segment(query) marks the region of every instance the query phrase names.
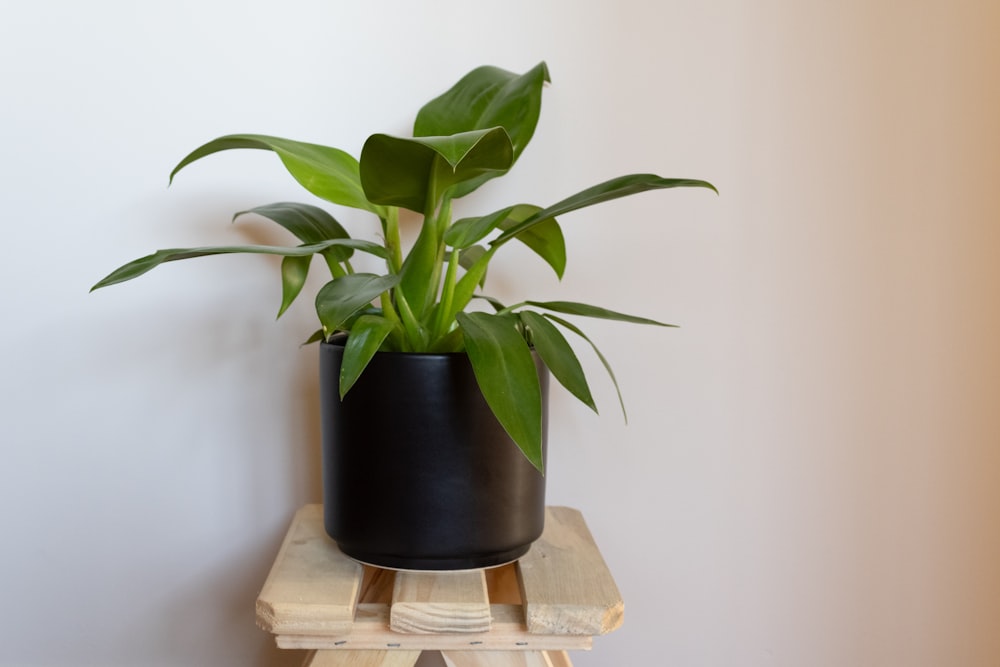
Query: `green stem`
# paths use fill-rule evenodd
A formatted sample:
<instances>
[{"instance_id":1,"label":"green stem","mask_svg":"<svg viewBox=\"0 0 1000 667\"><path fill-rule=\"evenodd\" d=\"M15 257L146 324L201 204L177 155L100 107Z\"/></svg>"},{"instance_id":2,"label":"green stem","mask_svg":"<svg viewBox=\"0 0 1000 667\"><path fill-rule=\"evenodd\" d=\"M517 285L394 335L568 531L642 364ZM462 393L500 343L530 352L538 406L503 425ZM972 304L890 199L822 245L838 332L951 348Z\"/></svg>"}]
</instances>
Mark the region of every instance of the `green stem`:
<instances>
[{"instance_id":1,"label":"green stem","mask_svg":"<svg viewBox=\"0 0 1000 667\"><path fill-rule=\"evenodd\" d=\"M402 291L403 290L394 290L395 301L408 342L409 351L422 351L426 346L426 341L420 325L413 313Z\"/></svg>"},{"instance_id":2,"label":"green stem","mask_svg":"<svg viewBox=\"0 0 1000 667\"><path fill-rule=\"evenodd\" d=\"M459 252L456 248L451 250L442 290L442 296L433 327L433 339L437 339L445 334L451 323L448 319L454 300L455 287L457 278L457 271L459 264Z\"/></svg>"},{"instance_id":3,"label":"green stem","mask_svg":"<svg viewBox=\"0 0 1000 667\"><path fill-rule=\"evenodd\" d=\"M397 330L405 332L405 328L402 323L393 305L390 292L386 291L380 295L380 303L384 317L393 323ZM400 351L410 351L407 349L407 336L404 335L400 337Z\"/></svg>"},{"instance_id":4,"label":"green stem","mask_svg":"<svg viewBox=\"0 0 1000 667\"><path fill-rule=\"evenodd\" d=\"M330 271L333 278L340 278L346 275L347 271L336 261L330 256L325 253L322 253L324 259Z\"/></svg>"},{"instance_id":5,"label":"green stem","mask_svg":"<svg viewBox=\"0 0 1000 667\"><path fill-rule=\"evenodd\" d=\"M388 260L389 264L389 269L391 273L399 273L403 263L400 234L399 229L399 211L398 207L389 207L387 213L383 226L385 235L385 242L389 256Z\"/></svg>"}]
</instances>

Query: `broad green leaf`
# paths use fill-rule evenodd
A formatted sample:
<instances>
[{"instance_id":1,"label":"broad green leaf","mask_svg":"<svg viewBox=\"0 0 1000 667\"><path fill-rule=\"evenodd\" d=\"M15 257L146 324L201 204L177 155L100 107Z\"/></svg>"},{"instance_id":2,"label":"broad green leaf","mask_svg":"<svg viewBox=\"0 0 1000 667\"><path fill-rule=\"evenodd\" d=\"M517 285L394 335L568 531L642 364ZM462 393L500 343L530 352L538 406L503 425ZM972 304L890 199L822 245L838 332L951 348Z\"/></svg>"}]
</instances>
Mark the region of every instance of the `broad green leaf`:
<instances>
[{"instance_id":1,"label":"broad green leaf","mask_svg":"<svg viewBox=\"0 0 1000 667\"><path fill-rule=\"evenodd\" d=\"M127 281L144 274L165 262L222 254L265 254L303 257L318 253L338 245L366 251L384 258L385 250L380 246L370 242L352 239L332 239L321 243L302 245L294 247L252 245L242 246L228 246L174 249L164 249L132 261L118 268L92 287L91 291L111 285Z\"/></svg>"},{"instance_id":2,"label":"broad green leaf","mask_svg":"<svg viewBox=\"0 0 1000 667\"><path fill-rule=\"evenodd\" d=\"M514 318L477 312L458 314L457 319L464 335L466 350L471 361L478 384L488 404L500 423L528 459L539 471L543 471L541 392L536 367L528 346L514 326Z\"/></svg>"},{"instance_id":3,"label":"broad green leaf","mask_svg":"<svg viewBox=\"0 0 1000 667\"><path fill-rule=\"evenodd\" d=\"M384 209L368 201L361 186L358 163L350 154L336 148L270 136L253 134L236 134L221 137L202 145L183 158L170 174L170 181L185 166L205 156L225 150L236 149L250 149L271 150L277 154L288 171L306 190L323 199L337 204L369 211L384 217Z\"/></svg>"},{"instance_id":4,"label":"broad green leaf","mask_svg":"<svg viewBox=\"0 0 1000 667\"><path fill-rule=\"evenodd\" d=\"M577 193L545 209L541 210L523 222L508 230L491 243L502 244L533 226L549 218L557 217L569 212L604 202L652 190L681 187L702 187L718 192L712 184L705 181L690 179L670 179L651 174L633 174L616 178L591 187Z\"/></svg>"},{"instance_id":5,"label":"broad green leaf","mask_svg":"<svg viewBox=\"0 0 1000 667\"><path fill-rule=\"evenodd\" d=\"M328 336L339 330L350 317L367 306L382 293L394 287L399 281L398 275L381 276L365 273L356 273L329 281L319 291L316 297L316 310L324 330Z\"/></svg>"},{"instance_id":6,"label":"broad green leaf","mask_svg":"<svg viewBox=\"0 0 1000 667\"><path fill-rule=\"evenodd\" d=\"M521 231L515 238L530 248L552 267L558 278L562 278L565 270L566 262L566 249L564 237L560 226L555 217L550 217L539 220L530 227ZM506 230L512 228L540 211L540 207L522 204L514 207L507 219L500 224L500 229Z\"/></svg>"},{"instance_id":7,"label":"broad green leaf","mask_svg":"<svg viewBox=\"0 0 1000 667\"><path fill-rule=\"evenodd\" d=\"M444 240L449 246L460 249L464 249L472 246L490 233L508 218L515 207L511 206L483 216L464 218L454 222L444 234Z\"/></svg>"},{"instance_id":8,"label":"broad green leaf","mask_svg":"<svg viewBox=\"0 0 1000 667\"><path fill-rule=\"evenodd\" d=\"M345 345L339 381L339 391L341 400L353 385L394 328L394 324L384 317L373 315L362 315L353 324Z\"/></svg>"},{"instance_id":9,"label":"broad green leaf","mask_svg":"<svg viewBox=\"0 0 1000 667\"><path fill-rule=\"evenodd\" d=\"M506 129L513 146L513 162L517 160L534 134L540 113L542 90L545 82L551 81L546 65L543 61L522 76L498 68L487 66L477 68L467 74L445 93L426 104L417 115L414 125L413 136L442 136L500 126ZM486 173L456 186L455 198L467 195L491 178L500 174Z\"/></svg>"},{"instance_id":10,"label":"broad green leaf","mask_svg":"<svg viewBox=\"0 0 1000 667\"><path fill-rule=\"evenodd\" d=\"M667 324L650 319L630 315L613 311L599 307L581 303L562 301L540 302L526 300L525 304L561 313L610 320L667 327L676 327L676 325Z\"/></svg>"},{"instance_id":11,"label":"broad green leaf","mask_svg":"<svg viewBox=\"0 0 1000 667\"><path fill-rule=\"evenodd\" d=\"M458 183L488 173L498 174L507 171L513 162L513 148L506 132L501 126L445 136L405 138L382 134L371 135L362 149L360 164L360 179L368 199L377 204L399 206L421 213L430 213L437 205L446 190Z\"/></svg>"},{"instance_id":12,"label":"broad green leaf","mask_svg":"<svg viewBox=\"0 0 1000 667\"><path fill-rule=\"evenodd\" d=\"M585 340L591 347L605 368L615 388L624 419L627 424L628 419L627 413L621 391L615 375L609 362L593 342L576 326L572 323L556 316L546 313L545 317L559 324Z\"/></svg>"},{"instance_id":13,"label":"broad green leaf","mask_svg":"<svg viewBox=\"0 0 1000 667\"><path fill-rule=\"evenodd\" d=\"M553 375L565 388L596 413L597 409L592 396L582 367L573 349L556 327L541 315L530 311L522 311L518 313L530 334L532 343L535 349Z\"/></svg>"},{"instance_id":14,"label":"broad green leaf","mask_svg":"<svg viewBox=\"0 0 1000 667\"><path fill-rule=\"evenodd\" d=\"M302 257L296 256L288 256L283 258L281 267L282 281L282 302L277 317L282 315L301 292L306 280L312 255Z\"/></svg>"},{"instance_id":15,"label":"broad green leaf","mask_svg":"<svg viewBox=\"0 0 1000 667\"><path fill-rule=\"evenodd\" d=\"M502 209L483 216L466 218L457 221L446 231L444 239L447 244L457 248L467 248L471 247L495 229L507 230L516 226L542 209L538 206L523 204ZM560 279L563 275L566 263L566 253L565 242L560 226L554 217L539 221L519 234L516 238L534 251L552 267Z\"/></svg>"},{"instance_id":16,"label":"broad green leaf","mask_svg":"<svg viewBox=\"0 0 1000 667\"><path fill-rule=\"evenodd\" d=\"M232 217L234 221L241 216L248 214L256 214L271 220L283 227L304 243L316 243L335 238L350 238L349 233L333 216L323 209L311 205L292 202L279 202L239 212ZM350 258L353 251L349 248L335 246L325 252L333 261L342 262Z\"/></svg>"}]
</instances>

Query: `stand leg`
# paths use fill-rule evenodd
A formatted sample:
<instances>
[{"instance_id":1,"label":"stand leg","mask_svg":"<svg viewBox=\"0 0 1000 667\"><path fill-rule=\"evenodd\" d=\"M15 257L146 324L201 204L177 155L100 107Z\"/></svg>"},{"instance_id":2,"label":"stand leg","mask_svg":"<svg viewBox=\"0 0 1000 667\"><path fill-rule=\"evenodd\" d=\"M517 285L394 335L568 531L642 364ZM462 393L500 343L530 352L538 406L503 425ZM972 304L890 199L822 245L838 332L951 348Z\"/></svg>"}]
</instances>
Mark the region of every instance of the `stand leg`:
<instances>
[{"instance_id":1,"label":"stand leg","mask_svg":"<svg viewBox=\"0 0 1000 667\"><path fill-rule=\"evenodd\" d=\"M573 667L566 651L441 651L443 657L447 667Z\"/></svg>"},{"instance_id":2,"label":"stand leg","mask_svg":"<svg viewBox=\"0 0 1000 667\"><path fill-rule=\"evenodd\" d=\"M397 650L393 651L375 650L317 650L309 654L303 667L414 667L422 651L409 651Z\"/></svg>"}]
</instances>

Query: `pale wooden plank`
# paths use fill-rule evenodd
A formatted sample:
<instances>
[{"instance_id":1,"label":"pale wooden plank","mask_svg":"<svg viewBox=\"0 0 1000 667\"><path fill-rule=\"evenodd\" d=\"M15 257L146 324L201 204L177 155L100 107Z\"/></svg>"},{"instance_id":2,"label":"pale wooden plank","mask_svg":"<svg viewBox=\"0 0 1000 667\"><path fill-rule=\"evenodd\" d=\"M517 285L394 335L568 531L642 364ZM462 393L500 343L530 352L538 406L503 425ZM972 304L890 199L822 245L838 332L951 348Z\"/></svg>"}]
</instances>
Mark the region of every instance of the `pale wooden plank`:
<instances>
[{"instance_id":1,"label":"pale wooden plank","mask_svg":"<svg viewBox=\"0 0 1000 667\"><path fill-rule=\"evenodd\" d=\"M414 667L421 653L420 651L391 651L369 650L329 651L319 650L312 653L307 660L304 667Z\"/></svg>"},{"instance_id":2,"label":"pale wooden plank","mask_svg":"<svg viewBox=\"0 0 1000 667\"><path fill-rule=\"evenodd\" d=\"M548 507L546 513L545 529L541 537L517 563L528 632L538 634L601 635L615 630L622 624L624 605L619 591L579 511L564 507Z\"/></svg>"},{"instance_id":3,"label":"pale wooden plank","mask_svg":"<svg viewBox=\"0 0 1000 667\"><path fill-rule=\"evenodd\" d=\"M387 604L358 604L354 627L350 635L334 636L327 635L281 634L276 636L277 646L288 649L317 649L366 650L381 649L404 650L477 650L537 651L588 650L592 647L592 637L580 635L546 635L530 634L524 626L522 608L518 605L491 605L493 620L490 632L470 634L409 634L392 632L388 627L390 611Z\"/></svg>"},{"instance_id":4,"label":"pale wooden plank","mask_svg":"<svg viewBox=\"0 0 1000 667\"><path fill-rule=\"evenodd\" d=\"M343 555L324 531L321 504L303 506L296 514L273 566L257 599L256 608L257 624L264 629L275 634L313 633L328 634L345 634L351 630L362 578L362 566Z\"/></svg>"},{"instance_id":5,"label":"pale wooden plank","mask_svg":"<svg viewBox=\"0 0 1000 667\"><path fill-rule=\"evenodd\" d=\"M549 653L540 651L442 651L442 656L447 667L557 667L565 667L566 662L553 663Z\"/></svg>"},{"instance_id":6,"label":"pale wooden plank","mask_svg":"<svg viewBox=\"0 0 1000 667\"><path fill-rule=\"evenodd\" d=\"M402 571L396 573L390 615L390 630L401 633L481 633L489 631L491 619L490 606L485 576L483 570L455 572L416 572Z\"/></svg>"}]
</instances>

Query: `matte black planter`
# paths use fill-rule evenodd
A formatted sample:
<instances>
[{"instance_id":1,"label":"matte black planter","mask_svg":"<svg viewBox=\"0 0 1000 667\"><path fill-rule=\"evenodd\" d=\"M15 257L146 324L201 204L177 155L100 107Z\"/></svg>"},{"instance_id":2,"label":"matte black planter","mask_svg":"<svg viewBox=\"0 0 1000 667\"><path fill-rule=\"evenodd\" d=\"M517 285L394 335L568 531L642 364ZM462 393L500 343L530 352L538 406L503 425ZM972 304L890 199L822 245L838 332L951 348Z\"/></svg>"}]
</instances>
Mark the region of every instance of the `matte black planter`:
<instances>
[{"instance_id":1,"label":"matte black planter","mask_svg":"<svg viewBox=\"0 0 1000 667\"><path fill-rule=\"evenodd\" d=\"M527 460L494 417L478 387L466 354L378 353L341 403L337 389L344 341L321 343L321 384L325 529L345 554L360 561L388 568L427 570L471 569L498 565L519 558L543 532L545 491L544 478ZM543 395L543 448L547 432L548 372L536 357Z\"/></svg>"}]
</instances>

